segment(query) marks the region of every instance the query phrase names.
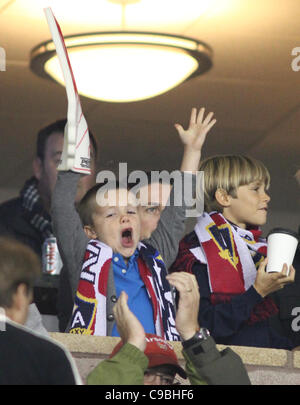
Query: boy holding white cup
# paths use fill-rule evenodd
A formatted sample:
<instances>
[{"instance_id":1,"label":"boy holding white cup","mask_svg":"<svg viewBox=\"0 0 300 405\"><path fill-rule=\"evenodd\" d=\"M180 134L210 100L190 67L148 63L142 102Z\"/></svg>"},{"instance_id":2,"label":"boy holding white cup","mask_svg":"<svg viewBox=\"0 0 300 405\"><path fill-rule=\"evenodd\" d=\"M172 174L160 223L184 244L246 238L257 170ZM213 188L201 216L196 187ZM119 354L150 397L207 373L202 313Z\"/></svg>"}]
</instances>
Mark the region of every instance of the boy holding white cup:
<instances>
[{"instance_id":1,"label":"boy holding white cup","mask_svg":"<svg viewBox=\"0 0 300 405\"><path fill-rule=\"evenodd\" d=\"M283 265L280 272L272 273L266 272L267 258L267 245L261 237L260 227L266 223L270 198L267 192L270 182L270 175L264 164L248 156L238 155L218 155L205 159L201 164L199 170L204 172L204 212L198 219L194 230L181 241L178 256L170 271L185 271L193 273L196 277L200 291L199 324L208 329L218 344L292 349L294 344L274 331L269 322L276 314L278 309L268 295L279 290L288 284L294 282L295 268Z\"/></svg>"}]
</instances>

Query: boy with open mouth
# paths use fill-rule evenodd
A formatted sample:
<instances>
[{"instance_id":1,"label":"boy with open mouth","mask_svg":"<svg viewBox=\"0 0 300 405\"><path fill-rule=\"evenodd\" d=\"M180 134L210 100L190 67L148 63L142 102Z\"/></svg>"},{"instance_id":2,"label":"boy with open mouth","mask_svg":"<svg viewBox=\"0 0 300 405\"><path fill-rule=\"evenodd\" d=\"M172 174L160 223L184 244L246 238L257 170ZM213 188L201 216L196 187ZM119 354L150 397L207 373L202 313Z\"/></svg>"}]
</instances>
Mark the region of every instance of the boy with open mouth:
<instances>
[{"instance_id":1,"label":"boy with open mouth","mask_svg":"<svg viewBox=\"0 0 300 405\"><path fill-rule=\"evenodd\" d=\"M71 171L63 171L59 173L53 197L52 210L54 225L62 258L70 273L70 279L78 284L71 322L68 330L72 333L91 334L105 336L119 336L115 323L112 309L123 290L128 294L128 306L141 322L146 332L156 334L168 340L178 340L179 336L176 330L174 304L170 286L166 278L168 268L176 257L179 242L184 232L185 211L189 203L183 198L185 204L176 208L172 203L175 197L173 188L170 195L170 202L164 210L157 228L149 239L140 241L145 234L141 227L136 198L133 192L114 182L98 184L88 191L80 203L77 213L74 207L74 193L80 175ZM177 123L176 128L184 145L184 151L181 172L196 172L200 163L201 150L207 134L216 121L211 112L205 119L203 107L197 115L196 108L192 110L189 127L186 131ZM192 183L195 176L189 175ZM78 274L78 268L80 268L80 280Z\"/></svg>"}]
</instances>

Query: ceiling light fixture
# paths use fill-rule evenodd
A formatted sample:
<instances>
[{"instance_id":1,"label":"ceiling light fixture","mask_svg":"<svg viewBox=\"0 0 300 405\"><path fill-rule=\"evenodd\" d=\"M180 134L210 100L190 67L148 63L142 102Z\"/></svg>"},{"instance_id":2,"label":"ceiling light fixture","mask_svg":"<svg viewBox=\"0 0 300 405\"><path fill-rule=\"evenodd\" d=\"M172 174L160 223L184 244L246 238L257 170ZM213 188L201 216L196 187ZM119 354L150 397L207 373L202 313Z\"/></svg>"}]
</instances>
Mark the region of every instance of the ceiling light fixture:
<instances>
[{"instance_id":1,"label":"ceiling light fixture","mask_svg":"<svg viewBox=\"0 0 300 405\"><path fill-rule=\"evenodd\" d=\"M210 69L212 65L212 49L205 43L188 37L151 32L123 31L89 33L69 36L64 37L79 94L94 99L110 102L126 102L137 101L150 98L166 92L191 78L201 75ZM51 40L38 45L31 51L31 69L39 76L53 80L64 85L64 81L53 41ZM125 6L140 0L108 0L122 4L123 9L122 18L122 26L125 26Z\"/></svg>"}]
</instances>

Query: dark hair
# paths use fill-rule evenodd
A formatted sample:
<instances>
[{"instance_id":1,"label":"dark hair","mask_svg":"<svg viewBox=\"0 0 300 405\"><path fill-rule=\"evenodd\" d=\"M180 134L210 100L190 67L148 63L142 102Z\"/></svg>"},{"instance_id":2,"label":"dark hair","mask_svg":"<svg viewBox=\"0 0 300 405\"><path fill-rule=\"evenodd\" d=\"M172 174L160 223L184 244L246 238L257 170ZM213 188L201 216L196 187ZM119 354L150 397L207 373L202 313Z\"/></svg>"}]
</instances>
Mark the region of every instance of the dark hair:
<instances>
[{"instance_id":1,"label":"dark hair","mask_svg":"<svg viewBox=\"0 0 300 405\"><path fill-rule=\"evenodd\" d=\"M81 219L83 226L88 225L92 225L92 215L94 211L94 205L97 201L97 193L101 188L105 188L106 190L113 189L119 190L117 189L123 188L123 184L117 180L115 181L105 181L97 184L88 190L81 200L77 206L77 210ZM129 185L125 188L130 191Z\"/></svg>"},{"instance_id":2,"label":"dark hair","mask_svg":"<svg viewBox=\"0 0 300 405\"><path fill-rule=\"evenodd\" d=\"M147 185L156 184L165 184L167 180L167 183L168 181L168 184L173 185L174 183L174 179L171 177L170 177L166 180L167 179L165 179L161 177L158 178L157 181L153 180L152 173L151 171L147 171L143 173L147 176L143 176L143 178L139 178L135 181L131 182L129 182L130 173L127 178L128 184L128 189L130 189L136 186L138 186L138 188L141 188Z\"/></svg>"},{"instance_id":3,"label":"dark hair","mask_svg":"<svg viewBox=\"0 0 300 405\"><path fill-rule=\"evenodd\" d=\"M41 264L38 257L31 248L15 240L1 236L0 241L0 307L9 308L13 305L13 296L20 284L25 284L28 292L32 291L35 280L41 274Z\"/></svg>"},{"instance_id":4,"label":"dark hair","mask_svg":"<svg viewBox=\"0 0 300 405\"><path fill-rule=\"evenodd\" d=\"M42 162L43 160L44 162L46 144L47 140L49 137L51 135L55 132L60 132L64 135L64 131L67 121L66 117L65 119L61 119L54 122L39 130L38 134L37 135L36 152L36 156L40 158ZM97 153L98 149L96 140L94 136L90 130L89 131L90 140L93 146L95 153L95 158L97 157Z\"/></svg>"}]
</instances>

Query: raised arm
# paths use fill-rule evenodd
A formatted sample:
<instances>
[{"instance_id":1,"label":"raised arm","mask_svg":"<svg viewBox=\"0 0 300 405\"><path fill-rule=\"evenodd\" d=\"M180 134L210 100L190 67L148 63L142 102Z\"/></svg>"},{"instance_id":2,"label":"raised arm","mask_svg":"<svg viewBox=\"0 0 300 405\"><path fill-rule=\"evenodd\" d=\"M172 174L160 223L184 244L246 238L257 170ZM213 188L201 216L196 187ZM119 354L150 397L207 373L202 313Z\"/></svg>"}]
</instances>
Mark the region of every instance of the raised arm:
<instances>
[{"instance_id":1,"label":"raised arm","mask_svg":"<svg viewBox=\"0 0 300 405\"><path fill-rule=\"evenodd\" d=\"M198 170L201 157L202 148L206 139L207 134L216 122L216 119L213 119L214 112L210 112L204 119L205 109L203 106L197 115L197 109L193 108L191 112L190 120L188 129L184 130L181 124L176 123L175 127L177 130L181 140L184 146L184 152L180 170L183 172L190 171L194 173Z\"/></svg>"},{"instance_id":2,"label":"raised arm","mask_svg":"<svg viewBox=\"0 0 300 405\"><path fill-rule=\"evenodd\" d=\"M157 249L161 254L165 262L167 269L173 263L177 256L179 243L185 232L185 227L186 211L194 205L195 200L197 180L196 175L199 166L203 144L209 131L216 122L213 118L213 113L209 113L204 119L205 109L201 108L198 114L196 108L192 108L188 130L184 130L180 124L174 124L177 130L184 147L184 151L182 161L180 168L181 174L181 186L177 187L172 187L170 197L161 215L160 220L156 229L152 234L149 243ZM191 194L184 193L187 190L191 190Z\"/></svg>"},{"instance_id":3,"label":"raised arm","mask_svg":"<svg viewBox=\"0 0 300 405\"><path fill-rule=\"evenodd\" d=\"M81 175L70 171L59 171L55 188L52 197L52 204L51 211L54 233L57 238L59 248L63 263L67 267L73 298L76 292L81 270L84 255L88 240L83 228L79 215L75 207L75 199L78 183Z\"/></svg>"},{"instance_id":4,"label":"raised arm","mask_svg":"<svg viewBox=\"0 0 300 405\"><path fill-rule=\"evenodd\" d=\"M90 385L142 385L144 382L144 373L148 364L148 360L144 353L146 346L146 339L145 332L142 325L136 317L130 310L127 304L128 295L123 291L113 309L118 331L123 342L123 347L112 358L103 361L88 375L87 382Z\"/></svg>"}]
</instances>

